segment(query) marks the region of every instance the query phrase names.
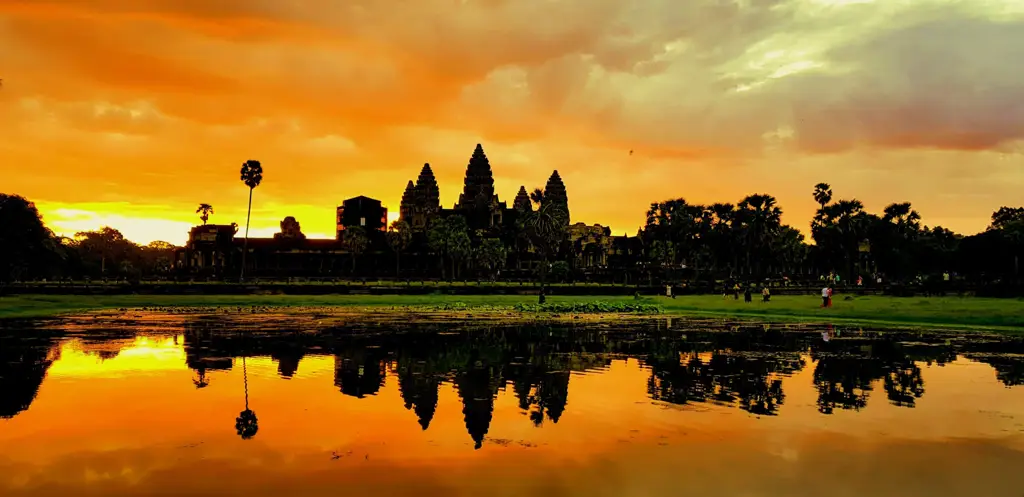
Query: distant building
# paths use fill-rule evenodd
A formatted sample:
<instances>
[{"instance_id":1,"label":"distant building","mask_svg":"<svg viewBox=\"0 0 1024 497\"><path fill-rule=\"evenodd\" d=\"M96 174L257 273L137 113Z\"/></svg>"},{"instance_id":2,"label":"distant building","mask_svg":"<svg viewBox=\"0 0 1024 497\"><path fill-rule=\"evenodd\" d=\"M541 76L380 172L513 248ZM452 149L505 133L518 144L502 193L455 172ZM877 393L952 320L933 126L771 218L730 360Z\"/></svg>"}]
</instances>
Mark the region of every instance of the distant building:
<instances>
[{"instance_id":1,"label":"distant building","mask_svg":"<svg viewBox=\"0 0 1024 497\"><path fill-rule=\"evenodd\" d=\"M583 223L575 223L569 227L569 239L573 248L574 266L578 268L605 267L608 263L607 259L612 250L613 238L610 228L598 224L590 225Z\"/></svg>"},{"instance_id":2,"label":"distant building","mask_svg":"<svg viewBox=\"0 0 1024 497\"><path fill-rule=\"evenodd\" d=\"M364 196L358 196L344 201L341 206L337 207L336 226L336 239L341 240L344 229L356 226L363 227L367 232L378 231L382 232L387 230L387 208L383 206L381 201Z\"/></svg>"},{"instance_id":3,"label":"distant building","mask_svg":"<svg viewBox=\"0 0 1024 497\"><path fill-rule=\"evenodd\" d=\"M300 223L292 216L287 216L280 224L281 231L275 234L274 238L278 240L299 240L307 238L302 232Z\"/></svg>"},{"instance_id":4,"label":"distant building","mask_svg":"<svg viewBox=\"0 0 1024 497\"><path fill-rule=\"evenodd\" d=\"M232 256L234 256L234 237L238 230L238 226L233 224L229 225L221 225L210 224L193 227L190 232L189 240L184 250L179 249L177 265L184 268L216 268L221 269L232 266Z\"/></svg>"}]
</instances>

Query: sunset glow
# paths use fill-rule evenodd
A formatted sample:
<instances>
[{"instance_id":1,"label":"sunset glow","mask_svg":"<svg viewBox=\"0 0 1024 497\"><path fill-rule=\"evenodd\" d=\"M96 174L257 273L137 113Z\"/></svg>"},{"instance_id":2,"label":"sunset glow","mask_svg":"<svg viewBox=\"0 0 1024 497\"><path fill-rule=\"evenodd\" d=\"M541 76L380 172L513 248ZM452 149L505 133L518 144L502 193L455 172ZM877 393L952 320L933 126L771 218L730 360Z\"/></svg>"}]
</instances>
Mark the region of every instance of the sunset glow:
<instances>
[{"instance_id":1,"label":"sunset glow","mask_svg":"<svg viewBox=\"0 0 1024 497\"><path fill-rule=\"evenodd\" d=\"M735 201L752 192L776 195L786 222L806 232L816 206L810 190L817 181L830 182L838 198L858 198L873 212L892 202L911 201L926 223L970 234L986 228L991 213L1001 205L1019 205L1024 184L1024 113L1019 106L1024 90L1017 58L1024 43L1024 4L1016 0L953 1L773 0L756 2L572 0L368 2L244 0L7 0L0 3L0 179L0 192L20 194L36 202L48 225L63 236L109 224L140 244L158 240L184 244L201 201L216 207L210 223L245 223L248 190L238 179L238 169L247 158L263 162L264 182L254 193L250 235L272 236L285 216L295 216L309 237L333 237L336 205L359 194L382 200L395 220L404 187L428 161L437 176L444 208L456 202L472 147L482 142L493 167L497 195L510 204L520 186L537 187L557 168L566 184L574 222L610 224L615 234L636 233L651 202L682 196L693 202Z\"/></svg>"}]
</instances>

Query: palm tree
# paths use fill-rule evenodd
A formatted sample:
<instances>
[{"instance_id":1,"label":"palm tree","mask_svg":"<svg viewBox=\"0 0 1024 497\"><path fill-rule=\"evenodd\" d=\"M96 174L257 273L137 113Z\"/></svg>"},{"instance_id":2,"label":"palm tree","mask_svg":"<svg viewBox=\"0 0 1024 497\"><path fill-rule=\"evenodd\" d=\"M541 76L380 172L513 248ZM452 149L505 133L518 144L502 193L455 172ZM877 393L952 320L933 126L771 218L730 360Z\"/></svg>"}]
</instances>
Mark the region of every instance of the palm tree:
<instances>
[{"instance_id":1,"label":"palm tree","mask_svg":"<svg viewBox=\"0 0 1024 497\"><path fill-rule=\"evenodd\" d=\"M756 269L754 273L760 276L762 260L766 257L765 249L769 246L770 240L775 237L781 227L781 208L777 206L777 201L773 196L766 194L755 194L746 197L738 205L738 217L741 221L741 235L746 241L748 273L751 269L751 258L755 263Z\"/></svg>"},{"instance_id":2,"label":"palm tree","mask_svg":"<svg viewBox=\"0 0 1024 497\"><path fill-rule=\"evenodd\" d=\"M833 193L829 184L821 182L814 186L813 199L820 205L822 210L831 201Z\"/></svg>"},{"instance_id":3,"label":"palm tree","mask_svg":"<svg viewBox=\"0 0 1024 497\"><path fill-rule=\"evenodd\" d=\"M247 215L247 219L245 235L243 246L242 263L240 275L240 282L244 281L244 272L246 261L248 236L251 213L252 195L255 188L260 185L263 178L263 170L259 161L253 160L248 160L241 166L240 178L245 185L250 189Z\"/></svg>"},{"instance_id":4,"label":"palm tree","mask_svg":"<svg viewBox=\"0 0 1024 497\"><path fill-rule=\"evenodd\" d=\"M910 202L903 202L901 203L894 203L887 206L883 212L883 220L894 224L900 234L904 235L908 232L915 232L919 230L921 217L917 211L913 209Z\"/></svg>"},{"instance_id":5,"label":"palm tree","mask_svg":"<svg viewBox=\"0 0 1024 497\"><path fill-rule=\"evenodd\" d=\"M532 245L541 254L540 280L541 286L539 298L539 303L543 304L546 299L546 280L551 257L558 249L565 237L565 233L563 220L567 214L559 204L541 201L537 210L527 214L527 220L525 226L527 233ZM542 195L534 198L535 202L543 199Z\"/></svg>"},{"instance_id":6,"label":"palm tree","mask_svg":"<svg viewBox=\"0 0 1024 497\"><path fill-rule=\"evenodd\" d=\"M859 248L860 242L865 239L871 223L871 218L863 209L863 204L858 200L840 200L820 211L812 223L812 235L817 245L834 256L838 255L844 260L848 279L853 271L853 267Z\"/></svg>"},{"instance_id":7,"label":"palm tree","mask_svg":"<svg viewBox=\"0 0 1024 497\"><path fill-rule=\"evenodd\" d=\"M401 253L408 248L411 243L412 237L411 226L405 220L399 219L391 223L388 230L387 239L389 245L395 253L396 257L396 271L395 275L397 279L400 274L400 263Z\"/></svg>"},{"instance_id":8,"label":"palm tree","mask_svg":"<svg viewBox=\"0 0 1024 497\"><path fill-rule=\"evenodd\" d=\"M719 271L725 266L735 267L738 263L734 256L738 253L736 249L733 234L733 222L736 216L736 210L734 205L730 203L715 203L707 207L706 218L708 240L714 271Z\"/></svg>"},{"instance_id":9,"label":"palm tree","mask_svg":"<svg viewBox=\"0 0 1024 497\"><path fill-rule=\"evenodd\" d=\"M438 254L441 270L441 277L445 277L445 258L451 261L451 279L456 277L457 263L470 253L471 243L466 219L459 215L436 219L431 224L427 233L427 241L430 249Z\"/></svg>"},{"instance_id":10,"label":"palm tree","mask_svg":"<svg viewBox=\"0 0 1024 497\"><path fill-rule=\"evenodd\" d=\"M258 431L258 420L255 412L249 409L248 398L248 394L247 371L245 358L243 355L243 378L245 397L245 408L236 419L235 428L238 435L244 440L251 439Z\"/></svg>"},{"instance_id":11,"label":"palm tree","mask_svg":"<svg viewBox=\"0 0 1024 497\"><path fill-rule=\"evenodd\" d=\"M205 226L210 216L210 215L214 213L213 207L209 204L205 203L200 203L196 213L200 214L200 218Z\"/></svg>"}]
</instances>

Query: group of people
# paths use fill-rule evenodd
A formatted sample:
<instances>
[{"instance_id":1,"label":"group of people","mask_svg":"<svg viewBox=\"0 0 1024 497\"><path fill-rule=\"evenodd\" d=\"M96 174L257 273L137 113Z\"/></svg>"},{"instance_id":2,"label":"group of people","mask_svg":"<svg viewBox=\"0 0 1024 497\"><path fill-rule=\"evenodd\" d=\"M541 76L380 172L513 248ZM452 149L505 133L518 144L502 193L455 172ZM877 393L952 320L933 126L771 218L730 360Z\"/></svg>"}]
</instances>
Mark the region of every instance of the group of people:
<instances>
[{"instance_id":1,"label":"group of people","mask_svg":"<svg viewBox=\"0 0 1024 497\"><path fill-rule=\"evenodd\" d=\"M827 285L822 288L821 294L822 300L821 308L828 308L832 307L832 303L833 289L831 285Z\"/></svg>"},{"instance_id":2,"label":"group of people","mask_svg":"<svg viewBox=\"0 0 1024 497\"><path fill-rule=\"evenodd\" d=\"M741 290L743 291L744 299L745 302L752 302L752 291L749 285L742 287L738 283L734 283L731 289L727 286L723 292L723 297L727 297L731 293L736 300L738 301ZM771 293L769 288L766 284L761 290L762 302L769 302L771 298Z\"/></svg>"}]
</instances>

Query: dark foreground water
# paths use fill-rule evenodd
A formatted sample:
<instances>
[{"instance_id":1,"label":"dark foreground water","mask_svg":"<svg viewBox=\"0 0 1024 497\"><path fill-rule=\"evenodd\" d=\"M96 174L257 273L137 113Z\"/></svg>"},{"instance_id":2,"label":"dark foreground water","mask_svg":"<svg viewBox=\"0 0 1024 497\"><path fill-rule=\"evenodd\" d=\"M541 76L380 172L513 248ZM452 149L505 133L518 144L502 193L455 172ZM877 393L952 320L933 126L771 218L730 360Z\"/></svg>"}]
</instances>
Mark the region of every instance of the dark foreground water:
<instances>
[{"instance_id":1,"label":"dark foreground water","mask_svg":"<svg viewBox=\"0 0 1024 497\"><path fill-rule=\"evenodd\" d=\"M0 324L0 496L310 496L333 495L502 496L998 496L1024 496L1024 344L1021 340L966 333L875 332L853 328L755 326L659 319L642 322L531 325L355 321L325 325L315 317L140 314L135 316Z\"/></svg>"}]
</instances>

